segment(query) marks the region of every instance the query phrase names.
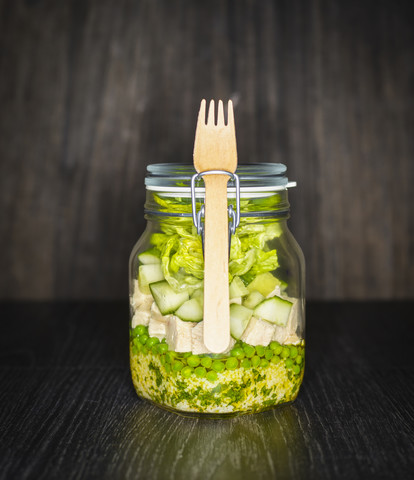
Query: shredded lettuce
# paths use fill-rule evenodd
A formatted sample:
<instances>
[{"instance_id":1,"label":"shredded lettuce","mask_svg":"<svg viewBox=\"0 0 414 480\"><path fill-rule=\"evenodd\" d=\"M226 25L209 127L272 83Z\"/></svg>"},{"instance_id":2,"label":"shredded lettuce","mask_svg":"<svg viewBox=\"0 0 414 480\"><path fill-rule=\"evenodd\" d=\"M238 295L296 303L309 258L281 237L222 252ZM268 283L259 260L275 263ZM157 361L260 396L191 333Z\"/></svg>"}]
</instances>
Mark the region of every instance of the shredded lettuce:
<instances>
[{"instance_id":1,"label":"shredded lettuce","mask_svg":"<svg viewBox=\"0 0 414 480\"><path fill-rule=\"evenodd\" d=\"M201 238L197 233L191 219L183 217L172 220L167 218L160 220L161 232L152 234L151 239L151 244L160 251L161 262L164 276L173 289L178 291L193 290L203 287L204 263ZM229 264L229 281L231 282L234 276L241 276L247 284L259 274L275 270L278 266L278 258L276 250L268 247L269 242L281 235L281 227L277 222L257 223L257 219L248 218L242 220L241 225L236 229L236 233L232 235ZM157 197L157 202L162 201L162 205L171 209L170 200Z\"/></svg>"}]
</instances>

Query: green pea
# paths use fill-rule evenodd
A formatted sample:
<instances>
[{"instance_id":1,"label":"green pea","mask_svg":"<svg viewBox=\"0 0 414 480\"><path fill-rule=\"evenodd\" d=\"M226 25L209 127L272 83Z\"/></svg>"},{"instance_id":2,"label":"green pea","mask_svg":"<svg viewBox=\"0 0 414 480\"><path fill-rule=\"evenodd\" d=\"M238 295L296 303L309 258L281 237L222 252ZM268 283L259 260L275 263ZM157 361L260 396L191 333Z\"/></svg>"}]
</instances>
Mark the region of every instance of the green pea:
<instances>
[{"instance_id":1,"label":"green pea","mask_svg":"<svg viewBox=\"0 0 414 480\"><path fill-rule=\"evenodd\" d=\"M247 345L244 345L243 349L245 353L246 357L250 358L254 356L255 352L255 348L253 346L249 345L245 344Z\"/></svg>"},{"instance_id":2,"label":"green pea","mask_svg":"<svg viewBox=\"0 0 414 480\"><path fill-rule=\"evenodd\" d=\"M140 340L136 339L137 341L136 345L135 343L135 348L137 352L141 352L143 348L143 345L138 341Z\"/></svg>"},{"instance_id":3,"label":"green pea","mask_svg":"<svg viewBox=\"0 0 414 480\"><path fill-rule=\"evenodd\" d=\"M134 355L137 355L138 354L138 350L137 350L136 346L133 346L131 350Z\"/></svg>"},{"instance_id":4,"label":"green pea","mask_svg":"<svg viewBox=\"0 0 414 480\"><path fill-rule=\"evenodd\" d=\"M160 357L160 361L162 365L165 365L166 363L165 355L161 355Z\"/></svg>"},{"instance_id":5,"label":"green pea","mask_svg":"<svg viewBox=\"0 0 414 480\"><path fill-rule=\"evenodd\" d=\"M291 368L293 365L293 359L289 358L287 359L286 359L285 363L286 367Z\"/></svg>"},{"instance_id":6,"label":"green pea","mask_svg":"<svg viewBox=\"0 0 414 480\"><path fill-rule=\"evenodd\" d=\"M187 358L191 356L192 354L192 352L186 352L182 354L182 357L186 359Z\"/></svg>"},{"instance_id":7,"label":"green pea","mask_svg":"<svg viewBox=\"0 0 414 480\"><path fill-rule=\"evenodd\" d=\"M280 347L280 344L276 341L272 341L269 346L272 350L276 350L276 348Z\"/></svg>"},{"instance_id":8,"label":"green pea","mask_svg":"<svg viewBox=\"0 0 414 480\"><path fill-rule=\"evenodd\" d=\"M149 348L161 342L159 340L157 337L149 337L149 338L146 343L146 344Z\"/></svg>"},{"instance_id":9,"label":"green pea","mask_svg":"<svg viewBox=\"0 0 414 480\"><path fill-rule=\"evenodd\" d=\"M296 363L300 365L302 363L303 359L304 358L300 355L298 355L295 360L296 360Z\"/></svg>"},{"instance_id":10,"label":"green pea","mask_svg":"<svg viewBox=\"0 0 414 480\"><path fill-rule=\"evenodd\" d=\"M276 355L275 355L270 359L272 360L270 360L272 364L276 364L280 362L280 357Z\"/></svg>"},{"instance_id":11,"label":"green pea","mask_svg":"<svg viewBox=\"0 0 414 480\"><path fill-rule=\"evenodd\" d=\"M226 368L229 370L233 370L237 368L238 366L238 362L237 358L233 357L231 357L227 359L226 364Z\"/></svg>"},{"instance_id":12,"label":"green pea","mask_svg":"<svg viewBox=\"0 0 414 480\"><path fill-rule=\"evenodd\" d=\"M245 353L241 347L235 347L230 351L230 355L239 359L243 359L245 357Z\"/></svg>"},{"instance_id":13,"label":"green pea","mask_svg":"<svg viewBox=\"0 0 414 480\"><path fill-rule=\"evenodd\" d=\"M263 345L258 345L254 348L256 348L256 352L259 357L263 357L265 354L265 347L261 346Z\"/></svg>"},{"instance_id":14,"label":"green pea","mask_svg":"<svg viewBox=\"0 0 414 480\"><path fill-rule=\"evenodd\" d=\"M204 378L205 377L207 372L205 367L200 366L196 368L195 371L196 376L200 378Z\"/></svg>"},{"instance_id":15,"label":"green pea","mask_svg":"<svg viewBox=\"0 0 414 480\"><path fill-rule=\"evenodd\" d=\"M205 367L206 368L211 368L212 363L213 361L211 357L202 357L201 360L201 365Z\"/></svg>"},{"instance_id":16,"label":"green pea","mask_svg":"<svg viewBox=\"0 0 414 480\"><path fill-rule=\"evenodd\" d=\"M149 338L149 336L145 334L141 335L140 334L139 340L142 345L145 345Z\"/></svg>"},{"instance_id":17,"label":"green pea","mask_svg":"<svg viewBox=\"0 0 414 480\"><path fill-rule=\"evenodd\" d=\"M133 343L135 346L141 345L139 338L134 338Z\"/></svg>"},{"instance_id":18,"label":"green pea","mask_svg":"<svg viewBox=\"0 0 414 480\"><path fill-rule=\"evenodd\" d=\"M167 373L170 373L171 371L171 365L168 363L165 364L165 369Z\"/></svg>"},{"instance_id":19,"label":"green pea","mask_svg":"<svg viewBox=\"0 0 414 480\"><path fill-rule=\"evenodd\" d=\"M284 358L288 358L290 355L290 349L287 347L283 347L281 354L281 357Z\"/></svg>"},{"instance_id":20,"label":"green pea","mask_svg":"<svg viewBox=\"0 0 414 480\"><path fill-rule=\"evenodd\" d=\"M211 381L209 382L214 382L216 381L218 377L216 372L214 371L208 371L206 375L207 380Z\"/></svg>"},{"instance_id":21,"label":"green pea","mask_svg":"<svg viewBox=\"0 0 414 480\"><path fill-rule=\"evenodd\" d=\"M300 373L300 369L299 365L293 365L292 370L296 375Z\"/></svg>"},{"instance_id":22,"label":"green pea","mask_svg":"<svg viewBox=\"0 0 414 480\"><path fill-rule=\"evenodd\" d=\"M273 350L270 348L266 348L265 353L265 357L268 361L269 360L273 357Z\"/></svg>"},{"instance_id":23,"label":"green pea","mask_svg":"<svg viewBox=\"0 0 414 480\"><path fill-rule=\"evenodd\" d=\"M152 350L150 351L154 354L152 355L158 355L158 352L157 345L153 345L150 350Z\"/></svg>"},{"instance_id":24,"label":"green pea","mask_svg":"<svg viewBox=\"0 0 414 480\"><path fill-rule=\"evenodd\" d=\"M261 360L259 356L256 355L252 357L251 362L253 367L255 368L259 366L260 364L260 360Z\"/></svg>"},{"instance_id":25,"label":"green pea","mask_svg":"<svg viewBox=\"0 0 414 480\"><path fill-rule=\"evenodd\" d=\"M263 358L262 358L260 362L260 367L261 367L265 368L269 366L269 361Z\"/></svg>"},{"instance_id":26,"label":"green pea","mask_svg":"<svg viewBox=\"0 0 414 480\"><path fill-rule=\"evenodd\" d=\"M219 360L215 360L212 364L212 369L216 371L217 372L222 372L225 368L225 367L224 363Z\"/></svg>"},{"instance_id":27,"label":"green pea","mask_svg":"<svg viewBox=\"0 0 414 480\"><path fill-rule=\"evenodd\" d=\"M146 326L142 325L137 325L139 326L135 327L134 332L136 331L136 334L139 335L143 335L148 333L148 328Z\"/></svg>"},{"instance_id":28,"label":"green pea","mask_svg":"<svg viewBox=\"0 0 414 480\"><path fill-rule=\"evenodd\" d=\"M132 331L132 335L134 336L138 336L140 335L139 330L140 325L136 326Z\"/></svg>"},{"instance_id":29,"label":"green pea","mask_svg":"<svg viewBox=\"0 0 414 480\"><path fill-rule=\"evenodd\" d=\"M158 352L161 354L163 354L167 352L168 350L168 345L165 343L160 343L159 345L158 343L157 349L158 347Z\"/></svg>"},{"instance_id":30,"label":"green pea","mask_svg":"<svg viewBox=\"0 0 414 480\"><path fill-rule=\"evenodd\" d=\"M147 354L148 352L148 350L145 345L142 345L141 350L143 354Z\"/></svg>"},{"instance_id":31,"label":"green pea","mask_svg":"<svg viewBox=\"0 0 414 480\"><path fill-rule=\"evenodd\" d=\"M174 362L173 367L173 371L178 371L182 370L184 366L183 362L182 362L178 360Z\"/></svg>"},{"instance_id":32,"label":"green pea","mask_svg":"<svg viewBox=\"0 0 414 480\"><path fill-rule=\"evenodd\" d=\"M241 360L241 366L246 369L250 368L251 366L251 361L249 359L245 358Z\"/></svg>"},{"instance_id":33,"label":"green pea","mask_svg":"<svg viewBox=\"0 0 414 480\"><path fill-rule=\"evenodd\" d=\"M192 367L186 366L181 371L182 376L186 378L189 378L193 372L195 370Z\"/></svg>"},{"instance_id":34,"label":"green pea","mask_svg":"<svg viewBox=\"0 0 414 480\"><path fill-rule=\"evenodd\" d=\"M176 352L170 351L169 350L166 354L166 362L172 364L176 356Z\"/></svg>"},{"instance_id":35,"label":"green pea","mask_svg":"<svg viewBox=\"0 0 414 480\"><path fill-rule=\"evenodd\" d=\"M187 358L187 362L190 367L197 367L200 363L200 358L196 355L192 355Z\"/></svg>"},{"instance_id":36,"label":"green pea","mask_svg":"<svg viewBox=\"0 0 414 480\"><path fill-rule=\"evenodd\" d=\"M293 346L291 346L290 349L290 357L293 358L297 357L298 353L298 351L297 347Z\"/></svg>"}]
</instances>

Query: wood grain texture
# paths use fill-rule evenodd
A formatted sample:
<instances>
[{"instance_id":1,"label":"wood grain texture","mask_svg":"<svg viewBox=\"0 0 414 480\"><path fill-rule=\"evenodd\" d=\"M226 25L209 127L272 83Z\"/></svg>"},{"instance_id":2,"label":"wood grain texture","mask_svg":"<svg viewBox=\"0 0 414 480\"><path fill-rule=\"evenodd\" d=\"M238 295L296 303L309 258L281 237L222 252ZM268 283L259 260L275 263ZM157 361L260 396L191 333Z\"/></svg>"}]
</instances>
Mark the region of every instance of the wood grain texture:
<instances>
[{"instance_id":1,"label":"wood grain texture","mask_svg":"<svg viewBox=\"0 0 414 480\"><path fill-rule=\"evenodd\" d=\"M308 323L305 379L298 398L293 404L264 413L224 420L185 418L162 410L138 398L133 389L128 366L128 305L124 303L46 303L0 304L1 331L0 350L0 479L130 479L134 478L212 480L270 478L316 480L347 479L409 479L414 474L414 420L413 393L414 377L412 349L414 334L411 320L403 312L413 310L414 303L310 303L307 310ZM390 318L398 319L398 328L390 327Z\"/></svg>"},{"instance_id":2,"label":"wood grain texture","mask_svg":"<svg viewBox=\"0 0 414 480\"><path fill-rule=\"evenodd\" d=\"M143 230L144 174L147 163L191 161L196 119L200 98L232 98L235 106L239 163L267 161L287 163L290 178L298 181L298 188L291 191L292 217L290 225L307 259L307 293L309 298L414 298L414 173L413 10L411 1L263 0L166 1L162 0L75 0L61 3L49 0L0 0L0 298L32 299L121 298L127 293L127 262L131 248Z\"/></svg>"}]
</instances>

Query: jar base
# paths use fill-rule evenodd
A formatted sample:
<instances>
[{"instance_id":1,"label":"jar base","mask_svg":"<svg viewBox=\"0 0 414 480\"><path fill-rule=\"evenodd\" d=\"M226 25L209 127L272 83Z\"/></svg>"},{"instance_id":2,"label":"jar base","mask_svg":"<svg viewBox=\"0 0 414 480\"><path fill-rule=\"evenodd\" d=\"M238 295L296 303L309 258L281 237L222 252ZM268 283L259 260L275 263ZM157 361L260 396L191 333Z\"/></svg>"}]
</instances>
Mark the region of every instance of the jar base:
<instances>
[{"instance_id":1,"label":"jar base","mask_svg":"<svg viewBox=\"0 0 414 480\"><path fill-rule=\"evenodd\" d=\"M290 405L296 400L297 396L291 400L274 405L268 406L258 409L241 411L217 413L209 413L190 411L184 411L176 409L167 405L161 404L151 399L143 397L136 392L138 397L144 401L167 412L175 414L182 417L200 419L200 418L212 420L229 419L241 416L258 414L281 409Z\"/></svg>"}]
</instances>

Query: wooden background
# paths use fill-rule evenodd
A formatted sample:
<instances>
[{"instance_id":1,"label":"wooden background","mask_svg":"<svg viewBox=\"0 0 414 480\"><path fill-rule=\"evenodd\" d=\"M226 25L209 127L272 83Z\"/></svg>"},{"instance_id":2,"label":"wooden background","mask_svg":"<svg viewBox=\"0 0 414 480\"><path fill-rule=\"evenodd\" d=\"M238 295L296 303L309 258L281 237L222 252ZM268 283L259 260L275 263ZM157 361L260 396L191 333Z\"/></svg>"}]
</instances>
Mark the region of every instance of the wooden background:
<instances>
[{"instance_id":1,"label":"wooden background","mask_svg":"<svg viewBox=\"0 0 414 480\"><path fill-rule=\"evenodd\" d=\"M352 0L344 1L138 0L0 0L0 299L126 298L128 255L143 228L144 172L148 162L191 162L196 116L201 98L234 99L240 162L286 162L290 178L299 184L290 194L292 209L291 229L304 250L307 263L307 294L312 299L414 298L414 120L413 13L410 1Z\"/></svg>"}]
</instances>

